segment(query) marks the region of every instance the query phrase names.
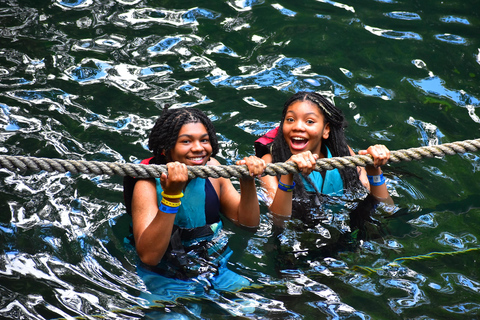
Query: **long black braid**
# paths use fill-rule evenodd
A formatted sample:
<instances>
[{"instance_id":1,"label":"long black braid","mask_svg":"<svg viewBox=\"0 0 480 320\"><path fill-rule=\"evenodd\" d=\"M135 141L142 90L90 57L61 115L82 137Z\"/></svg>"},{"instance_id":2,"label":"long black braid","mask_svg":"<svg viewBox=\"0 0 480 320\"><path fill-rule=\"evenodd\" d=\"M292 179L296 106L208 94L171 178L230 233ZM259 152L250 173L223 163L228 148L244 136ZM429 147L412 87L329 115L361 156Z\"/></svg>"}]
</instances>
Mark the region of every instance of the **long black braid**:
<instances>
[{"instance_id":1,"label":"long black braid","mask_svg":"<svg viewBox=\"0 0 480 320\"><path fill-rule=\"evenodd\" d=\"M211 121L201 110L193 108L183 108L179 109L165 109L161 115L157 120L149 136L148 148L153 152L155 159L150 163L165 164L170 160L169 158L170 152L175 146L180 129L183 125L191 123L202 123L207 130L212 148L212 152L211 156L215 156L219 150L218 142L215 129Z\"/></svg>"},{"instance_id":2,"label":"long black braid","mask_svg":"<svg viewBox=\"0 0 480 320\"><path fill-rule=\"evenodd\" d=\"M290 149L284 137L283 131L283 127L288 107L293 103L297 101L309 101L316 105L325 118L325 123L330 123L330 131L329 136L322 144L322 153L326 155L324 146L328 147L333 157L340 156L349 156L350 154L344 131L347 126L347 123L341 110L336 107L328 100L320 94L313 92L298 92L285 102L281 121L278 132L272 144L271 150L272 154L273 162L286 162L292 155ZM339 169L345 190L354 191L363 188L356 168ZM293 197L297 199L309 199L300 177L296 173L294 180L298 187L295 188ZM311 181L305 177L315 189L320 199L322 196Z\"/></svg>"}]
</instances>

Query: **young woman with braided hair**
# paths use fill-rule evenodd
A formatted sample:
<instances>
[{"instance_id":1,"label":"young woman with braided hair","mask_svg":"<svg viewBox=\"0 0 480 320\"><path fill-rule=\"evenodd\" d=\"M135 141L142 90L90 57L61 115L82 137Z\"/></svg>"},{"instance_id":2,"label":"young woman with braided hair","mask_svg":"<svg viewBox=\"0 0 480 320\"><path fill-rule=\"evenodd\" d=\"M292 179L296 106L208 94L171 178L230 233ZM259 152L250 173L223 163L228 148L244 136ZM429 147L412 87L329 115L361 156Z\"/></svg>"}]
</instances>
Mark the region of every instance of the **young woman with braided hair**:
<instances>
[{"instance_id":1,"label":"young woman with braided hair","mask_svg":"<svg viewBox=\"0 0 480 320\"><path fill-rule=\"evenodd\" d=\"M141 261L139 272L146 279L154 277L155 281L153 286L167 294L169 285L176 286L174 292L180 292L181 284L174 281L187 281L191 278L200 277L202 281L189 281L186 291L192 290L192 286L201 286L203 281L211 281L208 285L226 290L234 290L249 283L248 280L234 273L226 268L226 262L231 252L227 247L228 238L222 228L222 223L219 212L236 224L248 227L258 227L260 212L254 177L262 174L266 166L264 161L254 156L246 157L236 164L246 164L252 177L240 178L240 195L229 180L224 178L195 178L189 181L187 166L218 165L218 161L213 158L219 150L215 130L211 121L202 111L192 108L164 110L150 133L148 145L154 156L143 163L166 164L168 173L156 179L137 179L134 185L131 204L134 244ZM174 280L164 280L159 284L158 273ZM127 212L130 203L126 198Z\"/></svg>"},{"instance_id":2,"label":"young woman with braided hair","mask_svg":"<svg viewBox=\"0 0 480 320\"><path fill-rule=\"evenodd\" d=\"M268 163L290 161L296 163L301 174L288 174L277 177L273 176L265 176L261 178L267 193L270 211L277 216L288 218L292 213L292 199L312 200L311 194L321 199L322 194L333 195L341 195L345 190L354 191L365 186L377 200L389 203L393 202L387 190L381 168L388 161L390 154L388 149L382 145L371 146L366 150L361 150L359 154L371 154L374 159L374 165L363 168L346 168L341 170L335 169L322 172L313 171L318 158L355 155L353 151L348 145L344 133L346 123L343 113L330 102L320 94L313 92L298 92L285 103L278 132L269 138L274 138L269 149L264 147L265 141L256 140L256 154ZM293 210L294 216L297 210Z\"/></svg>"}]
</instances>

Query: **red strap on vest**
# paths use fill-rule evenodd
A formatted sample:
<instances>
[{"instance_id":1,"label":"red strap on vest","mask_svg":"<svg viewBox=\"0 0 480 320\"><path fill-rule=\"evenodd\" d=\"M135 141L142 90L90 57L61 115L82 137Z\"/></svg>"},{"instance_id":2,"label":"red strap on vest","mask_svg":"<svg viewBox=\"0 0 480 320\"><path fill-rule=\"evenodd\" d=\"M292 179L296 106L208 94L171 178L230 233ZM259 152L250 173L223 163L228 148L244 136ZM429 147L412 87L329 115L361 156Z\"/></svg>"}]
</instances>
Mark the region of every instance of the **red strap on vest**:
<instances>
[{"instance_id":1,"label":"red strap on vest","mask_svg":"<svg viewBox=\"0 0 480 320\"><path fill-rule=\"evenodd\" d=\"M151 157L147 159L143 159L141 162L141 164L149 164L150 160L154 158L152 157Z\"/></svg>"},{"instance_id":2,"label":"red strap on vest","mask_svg":"<svg viewBox=\"0 0 480 320\"><path fill-rule=\"evenodd\" d=\"M279 127L276 127L276 128L269 131L261 137L256 140L255 142L266 146L274 140L277 134Z\"/></svg>"}]
</instances>

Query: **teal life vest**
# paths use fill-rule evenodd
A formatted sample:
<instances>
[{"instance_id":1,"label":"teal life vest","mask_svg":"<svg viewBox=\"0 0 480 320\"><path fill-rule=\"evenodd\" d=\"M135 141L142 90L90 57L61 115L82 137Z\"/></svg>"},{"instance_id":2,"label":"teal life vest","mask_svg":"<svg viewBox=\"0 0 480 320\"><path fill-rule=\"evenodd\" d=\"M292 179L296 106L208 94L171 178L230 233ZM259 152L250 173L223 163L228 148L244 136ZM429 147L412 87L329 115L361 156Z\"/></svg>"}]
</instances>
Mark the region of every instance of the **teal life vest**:
<instances>
[{"instance_id":1,"label":"teal life vest","mask_svg":"<svg viewBox=\"0 0 480 320\"><path fill-rule=\"evenodd\" d=\"M182 203L176 215L169 246L158 266L143 266L149 269L165 276L183 279L193 278L203 274L215 275L218 271L219 267L226 264L226 261L231 254L231 250L228 246L228 235L223 231L218 209L215 213L218 218L214 223L207 223L207 218L210 214L210 219L213 212L205 212L210 209L206 202L208 198L207 193L213 191L218 203L218 198L211 184L207 179L196 178L189 181L183 193ZM158 206L162 199L161 194L162 190L159 178L156 178L156 189Z\"/></svg>"},{"instance_id":2,"label":"teal life vest","mask_svg":"<svg viewBox=\"0 0 480 320\"><path fill-rule=\"evenodd\" d=\"M335 196L342 195L344 190L342 178L338 169L331 170L327 170L325 173L325 179L320 172L314 171L308 176L319 192L323 194ZM307 192L315 192L315 190L311 184L301 175L300 176ZM330 150L325 146L327 153L327 158L332 158Z\"/></svg>"},{"instance_id":3,"label":"teal life vest","mask_svg":"<svg viewBox=\"0 0 480 320\"><path fill-rule=\"evenodd\" d=\"M212 236L217 228L217 224L221 222L219 215L218 208L215 208L216 212L206 212L206 208L205 204L207 200L206 187L207 184L212 184L208 180L201 178L196 178L189 181L184 191L184 196L181 200L181 204L175 218L174 225L176 229L180 230L184 234L182 237L182 242L184 246L188 246L193 243L205 240ZM160 183L160 178L156 178L157 203L159 207L162 199L161 194L163 190ZM210 224L207 224L207 214L214 215L216 221ZM218 203L218 198L215 192L214 195ZM212 189L214 193L213 186Z\"/></svg>"},{"instance_id":4,"label":"teal life vest","mask_svg":"<svg viewBox=\"0 0 480 320\"><path fill-rule=\"evenodd\" d=\"M197 178L190 181L185 188L182 203L176 216L169 245L160 263L156 266L142 265L147 269L171 278L186 279L195 277L203 273L215 274L219 266L225 263L231 251L227 245L228 237L223 230L219 212L220 206L218 197L212 183L207 179ZM138 179L127 176L124 179L124 200L127 213L131 215L131 205L134 186ZM157 202L159 206L162 198L161 194L162 190L159 177L156 180ZM131 235L127 238L131 244L135 245L132 232L132 226L130 226ZM141 164L150 164L153 158L142 160Z\"/></svg>"}]
</instances>

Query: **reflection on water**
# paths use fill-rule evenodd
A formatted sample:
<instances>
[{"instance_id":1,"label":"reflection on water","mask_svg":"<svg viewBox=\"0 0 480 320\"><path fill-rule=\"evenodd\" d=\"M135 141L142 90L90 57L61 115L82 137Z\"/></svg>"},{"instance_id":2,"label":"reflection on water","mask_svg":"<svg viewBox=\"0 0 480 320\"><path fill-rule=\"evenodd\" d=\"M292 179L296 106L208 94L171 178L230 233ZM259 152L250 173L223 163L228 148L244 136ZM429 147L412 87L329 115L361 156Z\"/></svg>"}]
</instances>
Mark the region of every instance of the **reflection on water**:
<instances>
[{"instance_id":1,"label":"reflection on water","mask_svg":"<svg viewBox=\"0 0 480 320\"><path fill-rule=\"evenodd\" d=\"M477 138L478 127L480 46L477 34L479 20L475 4L462 2L406 1L343 2L319 0L274 2L247 0L166 2L161 4L145 0L85 1L54 0L46 1L13 0L0 4L0 150L1 154L133 163L148 156L147 135L164 104L200 108L214 121L220 144L219 161L227 165L253 152L253 141L278 123L283 102L296 90L316 90L335 102L344 112L350 124L346 131L354 151L380 142L393 150ZM307 220L293 219L278 227L262 202L262 222L255 234L227 224L233 254L227 267L254 284L238 292L206 290L203 297L183 297L173 301L157 301L153 308L147 298L151 294L135 268L139 258L124 240L129 235L129 219L122 201L122 181L120 177L0 171L0 317L13 319L92 318L177 318L220 319L234 315L257 319L296 319L475 318L479 309L479 185L480 157L471 152L460 155L393 165L385 168L388 187L397 205L394 210L357 199L336 199L311 212Z\"/></svg>"}]
</instances>

